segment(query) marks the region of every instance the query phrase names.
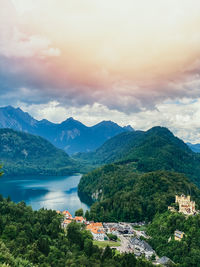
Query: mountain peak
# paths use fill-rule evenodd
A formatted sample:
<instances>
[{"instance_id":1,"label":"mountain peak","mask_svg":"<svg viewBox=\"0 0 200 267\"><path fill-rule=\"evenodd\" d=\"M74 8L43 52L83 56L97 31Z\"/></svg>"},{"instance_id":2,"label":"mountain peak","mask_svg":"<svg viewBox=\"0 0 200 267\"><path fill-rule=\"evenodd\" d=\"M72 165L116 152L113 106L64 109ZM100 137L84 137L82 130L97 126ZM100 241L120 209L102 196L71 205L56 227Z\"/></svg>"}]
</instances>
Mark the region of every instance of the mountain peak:
<instances>
[{"instance_id":1,"label":"mountain peak","mask_svg":"<svg viewBox=\"0 0 200 267\"><path fill-rule=\"evenodd\" d=\"M19 111L24 113L26 112L23 112L21 108L18 107L16 108L10 105L2 107L0 107L1 110L12 111Z\"/></svg>"},{"instance_id":2,"label":"mountain peak","mask_svg":"<svg viewBox=\"0 0 200 267\"><path fill-rule=\"evenodd\" d=\"M107 121L105 120L102 121L93 126L92 127L96 128L105 126L106 127L116 127L121 128L118 124L110 120Z\"/></svg>"},{"instance_id":3,"label":"mountain peak","mask_svg":"<svg viewBox=\"0 0 200 267\"><path fill-rule=\"evenodd\" d=\"M79 122L79 121L74 119L73 117L70 117L68 118L61 123L74 122Z\"/></svg>"},{"instance_id":4,"label":"mountain peak","mask_svg":"<svg viewBox=\"0 0 200 267\"><path fill-rule=\"evenodd\" d=\"M5 107L1 107L0 110L1 119L0 120L0 128L12 128L15 130L25 131L29 131L30 127L31 127L37 123L37 121L26 112L25 112L18 107L19 108L15 108L11 106L7 106Z\"/></svg>"},{"instance_id":5,"label":"mountain peak","mask_svg":"<svg viewBox=\"0 0 200 267\"><path fill-rule=\"evenodd\" d=\"M15 108L9 105L7 106L1 107L0 109L10 110L15 109Z\"/></svg>"},{"instance_id":6,"label":"mountain peak","mask_svg":"<svg viewBox=\"0 0 200 267\"><path fill-rule=\"evenodd\" d=\"M86 127L88 126L86 126L79 121L74 119L73 117L70 117L68 118L59 125L63 126L74 127L79 127L77 126L82 127L88 128Z\"/></svg>"},{"instance_id":7,"label":"mountain peak","mask_svg":"<svg viewBox=\"0 0 200 267\"><path fill-rule=\"evenodd\" d=\"M37 122L39 123L37 124L42 125L47 125L45 126L55 125L55 123L53 123L46 119L43 119Z\"/></svg>"},{"instance_id":8,"label":"mountain peak","mask_svg":"<svg viewBox=\"0 0 200 267\"><path fill-rule=\"evenodd\" d=\"M130 125L126 125L128 126L124 126L123 129L125 129L127 131L134 131L134 128Z\"/></svg>"},{"instance_id":9,"label":"mountain peak","mask_svg":"<svg viewBox=\"0 0 200 267\"><path fill-rule=\"evenodd\" d=\"M69 117L66 121L76 121L73 117Z\"/></svg>"},{"instance_id":10,"label":"mountain peak","mask_svg":"<svg viewBox=\"0 0 200 267\"><path fill-rule=\"evenodd\" d=\"M160 133L169 135L173 135L173 133L166 127L159 126L155 126L153 127L146 132L149 133Z\"/></svg>"}]
</instances>

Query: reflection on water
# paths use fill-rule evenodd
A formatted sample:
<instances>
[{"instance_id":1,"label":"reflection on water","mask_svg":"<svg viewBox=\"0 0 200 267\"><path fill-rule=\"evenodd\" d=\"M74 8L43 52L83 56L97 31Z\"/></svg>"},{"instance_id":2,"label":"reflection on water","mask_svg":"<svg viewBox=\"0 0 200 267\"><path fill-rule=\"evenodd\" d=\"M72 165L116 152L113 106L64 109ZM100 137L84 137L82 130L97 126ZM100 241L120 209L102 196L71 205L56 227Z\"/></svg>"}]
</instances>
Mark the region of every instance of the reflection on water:
<instances>
[{"instance_id":1,"label":"reflection on water","mask_svg":"<svg viewBox=\"0 0 200 267\"><path fill-rule=\"evenodd\" d=\"M5 197L10 196L12 200L16 202L25 201L27 205L31 205L34 210L36 210L44 207L45 208L59 210L63 210L67 209L73 214L77 209L82 208L85 210L89 208L88 206L81 202L78 196L77 192L77 188L81 175L73 175L75 176L60 177L56 176L50 177L4 177L0 179L0 193Z\"/></svg>"}]
</instances>

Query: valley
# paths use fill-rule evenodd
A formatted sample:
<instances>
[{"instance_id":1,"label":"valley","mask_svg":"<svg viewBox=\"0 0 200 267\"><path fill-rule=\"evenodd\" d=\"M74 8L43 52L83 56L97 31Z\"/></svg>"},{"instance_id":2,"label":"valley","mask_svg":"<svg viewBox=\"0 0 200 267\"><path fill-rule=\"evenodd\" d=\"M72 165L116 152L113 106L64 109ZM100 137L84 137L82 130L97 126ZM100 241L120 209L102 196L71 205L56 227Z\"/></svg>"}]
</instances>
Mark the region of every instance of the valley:
<instances>
[{"instance_id":1,"label":"valley","mask_svg":"<svg viewBox=\"0 0 200 267\"><path fill-rule=\"evenodd\" d=\"M108 253L113 265L117 266L116 261L128 261L132 264L143 264L140 266L152 266L167 261L174 266L197 267L198 257L195 251L200 247L197 241L195 244L195 232L198 237L199 216L198 211L200 204L200 154L194 152L185 143L166 128L162 127L154 127L146 131L124 131L111 137L96 149L91 152L80 152L73 155L69 155L45 139L37 135L11 129L0 129L0 157L3 168L4 175L0 182L0 193L7 198L0 201L0 210L5 205L12 205L20 208L35 210L36 214L52 212L52 220L59 222L61 230L57 224L57 232L63 233L68 244L73 244L76 248L72 253L76 255L76 250L80 250L82 254L88 257L86 261L90 262L97 253L98 262L108 261L104 259ZM192 199L196 204L196 213L186 214L176 211L175 195L183 195L191 195ZM78 210L83 209L83 215L63 219L62 212L55 214L55 210L64 210L66 207L74 215ZM45 261L49 261L50 254L43 251L39 244L44 242L47 250L51 250L45 242L45 237L41 237L37 242L38 255L46 255ZM2 238L6 237L5 242L12 253L22 255L11 244L6 235L6 229L4 224L2 232ZM31 260L29 248L25 257L32 262L41 264L41 260L36 257L38 261ZM183 239L175 240L175 235L177 231L183 235ZM119 240L115 243L108 237L116 234ZM129 261L126 257L124 253L131 255ZM189 265L189 258L193 258L193 263ZM182 255L187 246L188 252ZM142 226L145 230L136 230ZM19 220L15 218L14 225ZM82 177L76 173L83 173ZM17 203L10 202L10 198ZM102 135L101 129L98 134Z\"/></svg>"}]
</instances>

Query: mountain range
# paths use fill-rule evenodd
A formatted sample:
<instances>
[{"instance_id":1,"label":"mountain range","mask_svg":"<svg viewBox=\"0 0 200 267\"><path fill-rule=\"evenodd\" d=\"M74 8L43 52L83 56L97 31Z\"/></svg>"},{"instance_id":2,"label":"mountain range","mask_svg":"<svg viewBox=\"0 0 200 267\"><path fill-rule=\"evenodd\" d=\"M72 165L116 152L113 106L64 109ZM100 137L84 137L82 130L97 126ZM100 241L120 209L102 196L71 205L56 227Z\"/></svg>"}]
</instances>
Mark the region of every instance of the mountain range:
<instances>
[{"instance_id":1,"label":"mountain range","mask_svg":"<svg viewBox=\"0 0 200 267\"><path fill-rule=\"evenodd\" d=\"M93 126L89 127L78 121L72 118L69 118L61 123L53 123L49 121L44 119L39 121L30 116L27 112L23 112L20 108L14 108L10 106L0 108L0 128L10 128L14 130L21 131L40 136L46 139L51 142L55 146L64 150L69 154L73 154L79 152L87 152L95 150L97 148L110 138L120 133L125 132L133 131L133 127L129 126L122 127L115 123L111 121L103 121Z\"/></svg>"},{"instance_id":2,"label":"mountain range","mask_svg":"<svg viewBox=\"0 0 200 267\"><path fill-rule=\"evenodd\" d=\"M3 171L5 175L16 175L20 176L25 175L66 175L74 173L79 171L79 167L77 163L72 159L62 150L55 147L48 141L41 137L22 132L15 131L11 129L0 129L0 162L3 166Z\"/></svg>"}]
</instances>

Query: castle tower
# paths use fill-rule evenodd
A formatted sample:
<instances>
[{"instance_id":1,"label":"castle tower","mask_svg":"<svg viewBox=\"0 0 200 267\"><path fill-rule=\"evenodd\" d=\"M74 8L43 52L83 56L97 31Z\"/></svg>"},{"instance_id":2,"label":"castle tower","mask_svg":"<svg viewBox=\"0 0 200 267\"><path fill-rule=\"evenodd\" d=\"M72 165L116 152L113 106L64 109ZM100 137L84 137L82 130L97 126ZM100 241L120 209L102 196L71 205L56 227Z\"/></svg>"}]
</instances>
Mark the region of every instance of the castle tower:
<instances>
[{"instance_id":1,"label":"castle tower","mask_svg":"<svg viewBox=\"0 0 200 267\"><path fill-rule=\"evenodd\" d=\"M175 198L175 202L179 204L179 212L187 215L191 215L195 213L196 212L195 207L195 202L190 200L191 199L189 195L188 196L182 195L180 196L176 195Z\"/></svg>"}]
</instances>

